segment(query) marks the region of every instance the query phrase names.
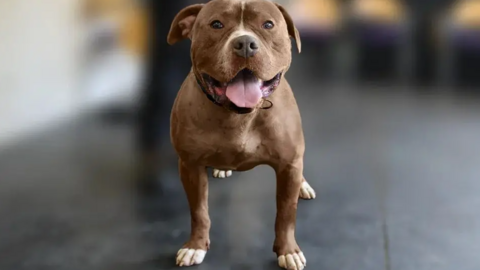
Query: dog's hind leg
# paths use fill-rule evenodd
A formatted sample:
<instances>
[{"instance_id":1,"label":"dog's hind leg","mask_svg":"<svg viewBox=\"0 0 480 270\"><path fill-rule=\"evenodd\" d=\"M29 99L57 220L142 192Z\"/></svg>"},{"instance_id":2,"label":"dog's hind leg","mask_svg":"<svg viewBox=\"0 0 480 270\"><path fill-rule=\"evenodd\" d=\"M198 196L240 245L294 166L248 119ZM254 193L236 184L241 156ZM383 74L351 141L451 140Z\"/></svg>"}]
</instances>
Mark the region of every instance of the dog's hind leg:
<instances>
[{"instance_id":1,"label":"dog's hind leg","mask_svg":"<svg viewBox=\"0 0 480 270\"><path fill-rule=\"evenodd\" d=\"M189 266L201 264L203 261L210 244L209 234L211 223L208 211L208 177L206 168L199 166L188 166L180 160L179 163L179 168L181 180L187 196L191 215L191 232L189 241L178 251L176 258L177 265L182 266Z\"/></svg>"},{"instance_id":2,"label":"dog's hind leg","mask_svg":"<svg viewBox=\"0 0 480 270\"><path fill-rule=\"evenodd\" d=\"M315 191L303 177L299 198L302 199L307 200L311 200L316 198L316 194Z\"/></svg>"},{"instance_id":3,"label":"dog's hind leg","mask_svg":"<svg viewBox=\"0 0 480 270\"><path fill-rule=\"evenodd\" d=\"M213 177L216 178L227 178L231 176L232 176L232 171L230 170L225 170L227 171L217 169L213 169Z\"/></svg>"}]
</instances>

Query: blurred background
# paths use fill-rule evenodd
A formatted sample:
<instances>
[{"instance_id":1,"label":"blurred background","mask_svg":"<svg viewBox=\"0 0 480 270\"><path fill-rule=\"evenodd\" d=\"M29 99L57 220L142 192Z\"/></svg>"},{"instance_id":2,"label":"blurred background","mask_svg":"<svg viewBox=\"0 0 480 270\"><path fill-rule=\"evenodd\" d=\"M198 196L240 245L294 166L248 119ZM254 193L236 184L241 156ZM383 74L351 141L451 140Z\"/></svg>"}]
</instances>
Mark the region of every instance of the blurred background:
<instances>
[{"instance_id":1,"label":"blurred background","mask_svg":"<svg viewBox=\"0 0 480 270\"><path fill-rule=\"evenodd\" d=\"M300 203L297 221L297 240L305 253L311 269L374 270L378 269L421 270L480 270L480 119L480 75L480 0L277 0L290 12L301 34L303 45L302 54L293 53L293 64L287 76L294 90L302 115L306 140L305 175L317 192L317 200ZM144 0L17 0L0 2L0 269L163 269L174 269L174 255L189 236L189 214L186 199L177 174L176 157L169 140L169 113L178 89L190 69L189 40L170 48L165 42L174 15L185 6L205 1L185 0L166 1ZM278 269L271 249L275 211L275 184L273 171L260 167L251 172L237 173L229 180L211 180L210 201L212 224L212 248L200 269Z\"/></svg>"}]
</instances>

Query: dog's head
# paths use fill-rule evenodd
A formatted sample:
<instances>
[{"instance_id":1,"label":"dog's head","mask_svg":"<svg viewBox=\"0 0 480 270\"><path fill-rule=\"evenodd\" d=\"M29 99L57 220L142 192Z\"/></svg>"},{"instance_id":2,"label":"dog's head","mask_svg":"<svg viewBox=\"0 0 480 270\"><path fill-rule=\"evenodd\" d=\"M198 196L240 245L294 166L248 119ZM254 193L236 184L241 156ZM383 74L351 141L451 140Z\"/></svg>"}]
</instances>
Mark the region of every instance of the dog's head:
<instances>
[{"instance_id":1,"label":"dog's head","mask_svg":"<svg viewBox=\"0 0 480 270\"><path fill-rule=\"evenodd\" d=\"M167 42L172 45L181 40L188 38L192 40L191 53L193 70L202 87L218 103L229 109L238 113L247 113L262 105L262 99L268 97L279 85L282 77L289 68L291 61L291 44L290 37L294 37L299 53L301 49L300 36L290 16L281 5L266 0L212 0L206 4L192 5L179 12L173 21Z\"/></svg>"}]
</instances>

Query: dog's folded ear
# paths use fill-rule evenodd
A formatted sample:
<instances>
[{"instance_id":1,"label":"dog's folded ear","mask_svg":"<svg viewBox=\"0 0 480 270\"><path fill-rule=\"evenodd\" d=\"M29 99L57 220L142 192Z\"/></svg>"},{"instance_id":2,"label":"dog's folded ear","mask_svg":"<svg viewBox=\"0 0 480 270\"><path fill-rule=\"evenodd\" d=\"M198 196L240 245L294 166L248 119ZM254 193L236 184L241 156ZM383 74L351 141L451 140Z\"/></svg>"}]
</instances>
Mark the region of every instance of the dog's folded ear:
<instances>
[{"instance_id":1,"label":"dog's folded ear","mask_svg":"<svg viewBox=\"0 0 480 270\"><path fill-rule=\"evenodd\" d=\"M275 3L276 5L282 13L285 20L287 24L288 32L291 37L295 39L296 44L299 54L301 51L301 41L299 32L296 27L293 21L293 20L289 14L283 6L277 3Z\"/></svg>"},{"instance_id":2,"label":"dog's folded ear","mask_svg":"<svg viewBox=\"0 0 480 270\"><path fill-rule=\"evenodd\" d=\"M186 38L190 38L193 27L196 20L197 16L205 4L196 4L187 7L182 10L177 14L172 23L167 39L168 44L172 45Z\"/></svg>"}]
</instances>

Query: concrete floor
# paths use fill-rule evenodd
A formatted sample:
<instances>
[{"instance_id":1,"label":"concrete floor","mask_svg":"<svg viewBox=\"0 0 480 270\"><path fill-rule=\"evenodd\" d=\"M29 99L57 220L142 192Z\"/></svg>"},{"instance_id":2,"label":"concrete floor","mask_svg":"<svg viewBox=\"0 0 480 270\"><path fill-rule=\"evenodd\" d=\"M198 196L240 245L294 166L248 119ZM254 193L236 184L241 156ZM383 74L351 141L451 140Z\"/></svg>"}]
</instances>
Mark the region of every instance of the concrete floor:
<instances>
[{"instance_id":1,"label":"concrete floor","mask_svg":"<svg viewBox=\"0 0 480 270\"><path fill-rule=\"evenodd\" d=\"M479 107L477 98L429 92L413 93L411 89L385 87L325 87L295 68L289 74L302 112L307 146L304 174L317 192L317 200L300 202L297 225L297 239L308 260L308 269L319 270L453 270L476 270L480 269L480 145ZM188 207L175 167L162 168L161 181L165 192L156 196L139 195L133 184L133 153L131 145L132 130L129 124L107 124L96 119L88 118L57 129L0 154L0 270L51 270L58 269L71 270L176 269L174 255L188 237L190 225ZM250 172L236 174L229 180L212 179L210 186L210 211L212 220L211 247L203 264L195 269L277 269L275 256L272 251L275 210L274 171L263 166Z\"/></svg>"}]
</instances>

